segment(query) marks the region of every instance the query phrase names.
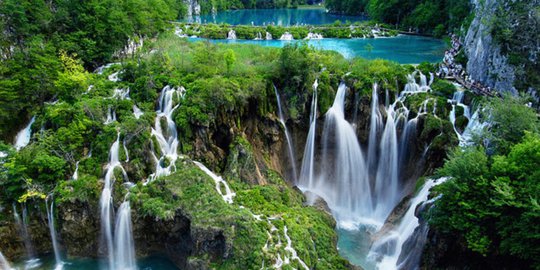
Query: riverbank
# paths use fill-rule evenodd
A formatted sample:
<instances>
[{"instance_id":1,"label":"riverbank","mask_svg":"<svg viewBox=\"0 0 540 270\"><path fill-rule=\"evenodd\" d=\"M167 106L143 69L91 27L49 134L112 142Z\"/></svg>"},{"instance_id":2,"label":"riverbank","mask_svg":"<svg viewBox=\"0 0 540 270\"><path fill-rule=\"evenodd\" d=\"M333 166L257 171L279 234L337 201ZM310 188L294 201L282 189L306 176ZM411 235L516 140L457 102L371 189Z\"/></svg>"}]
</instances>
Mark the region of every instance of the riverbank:
<instances>
[{"instance_id":1,"label":"riverbank","mask_svg":"<svg viewBox=\"0 0 540 270\"><path fill-rule=\"evenodd\" d=\"M358 23L347 25L336 24L315 26L311 25L281 26L272 25L262 26L235 25L221 24L176 23L176 32L179 36L186 37L197 37L215 39L231 39L254 40L274 40L311 39L334 38L348 39L353 38L366 38L391 37L399 35L398 31L380 27L376 24L366 23Z\"/></svg>"}]
</instances>

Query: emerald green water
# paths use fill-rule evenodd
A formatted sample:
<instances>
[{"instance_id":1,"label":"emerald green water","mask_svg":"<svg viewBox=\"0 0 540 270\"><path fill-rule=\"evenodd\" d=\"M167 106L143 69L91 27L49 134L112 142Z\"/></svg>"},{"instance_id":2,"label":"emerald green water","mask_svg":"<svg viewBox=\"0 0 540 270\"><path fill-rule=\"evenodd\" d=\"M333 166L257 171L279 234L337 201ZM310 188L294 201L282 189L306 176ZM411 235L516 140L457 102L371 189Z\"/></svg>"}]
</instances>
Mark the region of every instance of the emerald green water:
<instances>
[{"instance_id":1,"label":"emerald green water","mask_svg":"<svg viewBox=\"0 0 540 270\"><path fill-rule=\"evenodd\" d=\"M249 44L273 47L282 47L288 44L298 42L304 42L318 49L337 51L346 58L361 57L369 59L385 59L404 64L412 64L424 62L439 62L443 58L445 49L447 48L445 43L441 40L425 37L417 36L399 35L401 36L386 38L378 38L338 39L332 38L317 40L302 41L298 40L289 41L273 40L211 40L211 42L218 43ZM192 38L193 41L204 40L197 38Z\"/></svg>"},{"instance_id":2,"label":"emerald green water","mask_svg":"<svg viewBox=\"0 0 540 270\"><path fill-rule=\"evenodd\" d=\"M283 26L288 26L300 24L308 24L312 25L331 24L338 20L344 22L348 21L353 22L361 21L366 19L365 17L357 16L350 16L330 14L323 8L319 9L251 9L222 11L218 12L214 15L204 15L194 18L194 20L203 23L225 23L233 25L266 25L271 24Z\"/></svg>"}]
</instances>

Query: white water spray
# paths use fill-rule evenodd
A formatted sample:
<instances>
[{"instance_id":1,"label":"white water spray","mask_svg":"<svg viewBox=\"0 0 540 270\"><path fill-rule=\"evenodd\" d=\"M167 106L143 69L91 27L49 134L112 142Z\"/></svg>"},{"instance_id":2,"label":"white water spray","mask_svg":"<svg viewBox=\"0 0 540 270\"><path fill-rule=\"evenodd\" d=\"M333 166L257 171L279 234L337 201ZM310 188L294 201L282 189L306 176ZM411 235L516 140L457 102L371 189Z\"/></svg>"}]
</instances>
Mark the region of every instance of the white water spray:
<instances>
[{"instance_id":1,"label":"white water spray","mask_svg":"<svg viewBox=\"0 0 540 270\"><path fill-rule=\"evenodd\" d=\"M33 116L27 126L20 131L18 133L16 137L14 146L16 149L18 151L28 145L30 141L31 137L32 130L31 129L32 126L35 121L35 116Z\"/></svg>"},{"instance_id":2,"label":"white water spray","mask_svg":"<svg viewBox=\"0 0 540 270\"><path fill-rule=\"evenodd\" d=\"M284 119L281 103L280 97L276 87L274 86L273 85L278 105L278 113L281 125L283 126L287 142L289 158L290 161L292 166L292 170L294 183L298 183L298 181L297 177L298 177L296 165L296 161L293 146L292 140Z\"/></svg>"}]
</instances>

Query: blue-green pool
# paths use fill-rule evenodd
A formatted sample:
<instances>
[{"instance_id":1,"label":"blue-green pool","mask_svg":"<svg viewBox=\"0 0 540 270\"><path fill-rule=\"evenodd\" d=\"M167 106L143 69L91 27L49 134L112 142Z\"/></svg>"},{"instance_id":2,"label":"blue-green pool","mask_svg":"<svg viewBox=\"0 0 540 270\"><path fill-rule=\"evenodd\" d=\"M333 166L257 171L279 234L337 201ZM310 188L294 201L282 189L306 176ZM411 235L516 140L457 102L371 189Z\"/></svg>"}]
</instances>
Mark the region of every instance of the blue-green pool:
<instances>
[{"instance_id":1,"label":"blue-green pool","mask_svg":"<svg viewBox=\"0 0 540 270\"><path fill-rule=\"evenodd\" d=\"M365 17L357 16L351 16L339 15L327 13L325 9L321 8L322 9L250 9L223 11L218 12L214 15L211 14L198 16L193 20L203 23L225 23L233 25L264 25L273 24L283 26L288 26L300 24L308 24L312 25L331 24L338 20L344 22L348 21L353 22L361 21L366 19Z\"/></svg>"},{"instance_id":2,"label":"blue-green pool","mask_svg":"<svg viewBox=\"0 0 540 270\"><path fill-rule=\"evenodd\" d=\"M371 59L375 59L380 58L394 61L404 64L414 64L424 62L439 62L443 57L446 45L443 41L436 39L425 37L417 36L399 35L401 36L386 38L379 38L338 39L330 38L326 39L305 41L295 40L291 41L271 40L211 40L211 42L220 43L252 44L257 45L275 47L282 47L292 42L308 42L308 44L316 48L326 50L333 50L338 52L347 58L360 57ZM204 40L199 38L192 38L193 41Z\"/></svg>"}]
</instances>

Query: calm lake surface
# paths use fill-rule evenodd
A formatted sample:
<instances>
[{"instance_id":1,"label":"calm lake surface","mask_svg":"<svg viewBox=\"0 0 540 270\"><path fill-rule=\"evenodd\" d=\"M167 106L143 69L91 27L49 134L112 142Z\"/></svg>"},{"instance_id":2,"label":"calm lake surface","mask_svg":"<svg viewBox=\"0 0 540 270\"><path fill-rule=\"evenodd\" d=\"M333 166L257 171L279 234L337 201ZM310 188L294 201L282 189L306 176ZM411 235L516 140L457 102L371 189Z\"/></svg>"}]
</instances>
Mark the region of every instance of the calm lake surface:
<instances>
[{"instance_id":1,"label":"calm lake surface","mask_svg":"<svg viewBox=\"0 0 540 270\"><path fill-rule=\"evenodd\" d=\"M191 20L202 23L225 23L233 25L264 25L273 24L283 26L288 26L300 24L308 24L312 25L331 24L338 20L343 22L347 21L354 22L365 20L367 18L360 16L351 16L328 14L325 9L322 8L318 9L250 9L240 10L222 11L218 12L214 15L210 14L197 16Z\"/></svg>"},{"instance_id":2,"label":"calm lake surface","mask_svg":"<svg viewBox=\"0 0 540 270\"><path fill-rule=\"evenodd\" d=\"M299 40L288 41L274 40L211 40L211 42L218 43L250 44L273 47L282 47L292 42L306 42L310 45L316 48L326 50L333 50L338 52L347 58L360 57L371 59L381 58L404 64L414 64L424 62L440 62L443 56L447 45L441 40L426 37L399 35L401 36L386 38L381 38L336 39L332 38L317 40L311 40L307 41ZM201 40L205 40L198 38L193 38L192 41Z\"/></svg>"}]
</instances>

